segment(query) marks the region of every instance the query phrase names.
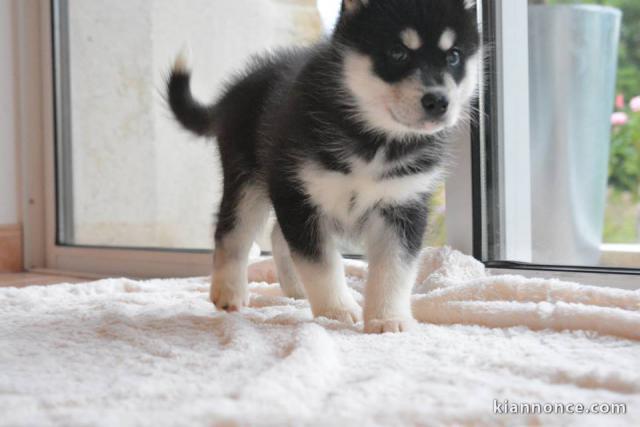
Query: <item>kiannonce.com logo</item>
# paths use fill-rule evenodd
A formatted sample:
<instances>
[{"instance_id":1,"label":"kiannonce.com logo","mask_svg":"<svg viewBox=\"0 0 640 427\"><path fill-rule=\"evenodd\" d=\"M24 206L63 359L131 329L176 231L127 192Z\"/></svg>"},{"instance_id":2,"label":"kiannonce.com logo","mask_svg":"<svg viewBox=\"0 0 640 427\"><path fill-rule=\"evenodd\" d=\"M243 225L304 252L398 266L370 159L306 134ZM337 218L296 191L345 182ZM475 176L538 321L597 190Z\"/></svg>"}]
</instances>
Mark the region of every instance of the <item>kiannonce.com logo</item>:
<instances>
[{"instance_id":1,"label":"kiannonce.com logo","mask_svg":"<svg viewBox=\"0 0 640 427\"><path fill-rule=\"evenodd\" d=\"M549 402L545 403L539 402L512 402L508 400L500 401L494 398L493 405L494 414L505 415L511 414L516 415L525 415L530 414L534 415L549 414L597 414L620 415L627 413L627 405L624 403L593 403L589 404L579 403L553 403Z\"/></svg>"}]
</instances>

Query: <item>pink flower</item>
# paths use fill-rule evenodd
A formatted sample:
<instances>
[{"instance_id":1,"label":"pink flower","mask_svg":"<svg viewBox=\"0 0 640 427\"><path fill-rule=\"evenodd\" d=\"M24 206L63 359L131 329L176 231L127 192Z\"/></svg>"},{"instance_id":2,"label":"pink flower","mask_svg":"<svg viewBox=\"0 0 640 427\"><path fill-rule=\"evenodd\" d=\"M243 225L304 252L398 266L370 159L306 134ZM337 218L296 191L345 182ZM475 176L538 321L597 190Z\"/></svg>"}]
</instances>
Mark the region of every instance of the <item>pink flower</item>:
<instances>
[{"instance_id":1,"label":"pink flower","mask_svg":"<svg viewBox=\"0 0 640 427\"><path fill-rule=\"evenodd\" d=\"M628 115L626 113L622 112L615 112L611 117L611 121L612 125L617 126L622 126L628 123L629 119Z\"/></svg>"},{"instance_id":2,"label":"pink flower","mask_svg":"<svg viewBox=\"0 0 640 427\"><path fill-rule=\"evenodd\" d=\"M630 107L633 112L640 112L640 96L635 96L637 97L632 98L630 102Z\"/></svg>"},{"instance_id":3,"label":"pink flower","mask_svg":"<svg viewBox=\"0 0 640 427\"><path fill-rule=\"evenodd\" d=\"M623 94L620 94L616 96L615 105L617 109L624 109L625 107L625 98Z\"/></svg>"}]
</instances>

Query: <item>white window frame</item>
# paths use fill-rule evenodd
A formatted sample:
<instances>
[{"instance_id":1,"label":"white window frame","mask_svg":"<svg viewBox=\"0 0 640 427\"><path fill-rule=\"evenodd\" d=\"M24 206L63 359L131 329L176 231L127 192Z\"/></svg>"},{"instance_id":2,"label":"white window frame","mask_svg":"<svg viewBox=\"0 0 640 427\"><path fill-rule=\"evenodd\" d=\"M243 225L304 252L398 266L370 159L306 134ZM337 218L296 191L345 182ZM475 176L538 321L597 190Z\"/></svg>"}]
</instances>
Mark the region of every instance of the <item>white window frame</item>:
<instances>
[{"instance_id":1,"label":"white window frame","mask_svg":"<svg viewBox=\"0 0 640 427\"><path fill-rule=\"evenodd\" d=\"M496 47L498 80L497 91L499 123L498 136L499 141L498 146L502 147L501 158L509 161L501 161L500 186L503 192L501 196L501 219L504 229L504 235L501 243L503 259L524 262L532 262L532 226L530 152L529 97L528 0L496 0L495 4L497 17L496 28Z\"/></svg>"},{"instance_id":2,"label":"white window frame","mask_svg":"<svg viewBox=\"0 0 640 427\"><path fill-rule=\"evenodd\" d=\"M20 142L22 183L21 194L25 235L25 267L28 271L69 273L96 276L162 277L201 276L211 274L211 257L210 253L73 247L59 245L56 241L56 205L54 86L52 23L52 10L50 1L15 1L14 14L18 29L17 66L20 77L19 90Z\"/></svg>"},{"instance_id":3,"label":"white window frame","mask_svg":"<svg viewBox=\"0 0 640 427\"><path fill-rule=\"evenodd\" d=\"M508 158L509 162L500 162L504 169L500 171L501 202L500 221L505 231L500 241L501 257L515 261L528 262L532 261L530 154L529 111L529 76L527 0L494 0L497 16L496 45L484 49L495 49L497 65L496 87L498 123L502 126L495 132L499 141L509 141L509 144L498 143L503 151L498 155L502 158ZM469 127L455 140L455 155L456 163L447 180L447 229L450 246L469 254L473 253L473 194L472 180L471 133ZM482 103L489 81L484 81L480 89L479 97ZM478 1L479 15L482 15L482 2Z\"/></svg>"}]
</instances>

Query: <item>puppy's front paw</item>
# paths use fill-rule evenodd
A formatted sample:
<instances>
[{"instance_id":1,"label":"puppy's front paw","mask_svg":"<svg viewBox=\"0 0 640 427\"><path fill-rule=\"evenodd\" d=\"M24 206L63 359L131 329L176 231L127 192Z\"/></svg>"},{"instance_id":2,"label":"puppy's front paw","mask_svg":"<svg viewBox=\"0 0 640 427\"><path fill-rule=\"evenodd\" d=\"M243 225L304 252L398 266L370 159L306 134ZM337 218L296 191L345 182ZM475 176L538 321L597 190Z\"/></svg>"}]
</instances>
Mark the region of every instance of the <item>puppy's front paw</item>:
<instances>
[{"instance_id":1,"label":"puppy's front paw","mask_svg":"<svg viewBox=\"0 0 640 427\"><path fill-rule=\"evenodd\" d=\"M376 319L378 318L365 320L365 325L364 329L365 333L373 334L406 332L413 328L416 324L416 322L413 318L409 317L407 318Z\"/></svg>"},{"instance_id":2,"label":"puppy's front paw","mask_svg":"<svg viewBox=\"0 0 640 427\"><path fill-rule=\"evenodd\" d=\"M315 317L323 317L349 324L354 324L360 321L362 317L361 308L355 301L348 302L350 303L332 307L326 307L314 312Z\"/></svg>"},{"instance_id":3,"label":"puppy's front paw","mask_svg":"<svg viewBox=\"0 0 640 427\"><path fill-rule=\"evenodd\" d=\"M242 308L248 305L249 299L247 290L239 286L232 287L224 286L220 286L215 284L211 286L210 294L210 298L216 307L217 309L229 312L239 311Z\"/></svg>"}]
</instances>

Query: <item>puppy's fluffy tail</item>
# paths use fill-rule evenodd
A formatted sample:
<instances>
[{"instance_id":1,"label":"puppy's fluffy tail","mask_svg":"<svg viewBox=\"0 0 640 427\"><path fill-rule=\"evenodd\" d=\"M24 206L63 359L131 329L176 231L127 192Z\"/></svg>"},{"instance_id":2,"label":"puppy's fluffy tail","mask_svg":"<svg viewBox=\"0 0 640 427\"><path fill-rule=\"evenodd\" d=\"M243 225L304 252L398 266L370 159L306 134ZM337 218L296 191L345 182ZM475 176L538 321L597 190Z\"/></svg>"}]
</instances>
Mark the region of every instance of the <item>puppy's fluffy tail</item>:
<instances>
[{"instance_id":1,"label":"puppy's fluffy tail","mask_svg":"<svg viewBox=\"0 0 640 427\"><path fill-rule=\"evenodd\" d=\"M184 128L200 136L215 136L216 114L216 109L215 105L206 106L201 104L193 97L190 86L191 72L190 60L191 56L188 48L185 48L176 58L169 77L167 85L169 105L176 118Z\"/></svg>"}]
</instances>

